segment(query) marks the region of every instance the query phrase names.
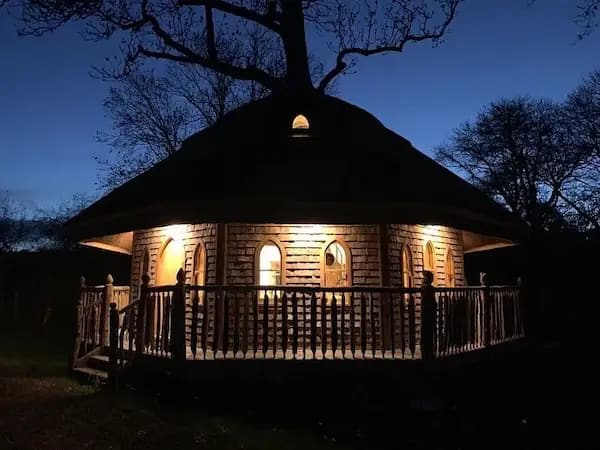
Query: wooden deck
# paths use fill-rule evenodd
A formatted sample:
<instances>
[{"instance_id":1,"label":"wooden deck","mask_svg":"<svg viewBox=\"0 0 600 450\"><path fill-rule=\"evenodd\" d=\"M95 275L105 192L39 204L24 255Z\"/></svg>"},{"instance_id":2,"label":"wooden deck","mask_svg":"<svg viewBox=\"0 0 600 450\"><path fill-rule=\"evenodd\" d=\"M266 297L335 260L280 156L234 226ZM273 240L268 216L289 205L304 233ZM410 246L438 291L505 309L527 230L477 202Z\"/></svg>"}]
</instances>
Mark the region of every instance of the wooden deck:
<instances>
[{"instance_id":1,"label":"wooden deck","mask_svg":"<svg viewBox=\"0 0 600 450\"><path fill-rule=\"evenodd\" d=\"M181 283L170 286L142 286L138 299L124 307L123 299L128 288L107 286L82 288L78 314L78 332L74 352L74 366L103 346L110 348L109 368L114 370L131 366L141 356L179 361L260 360L289 361L367 361L374 360L407 361L438 359L474 351L519 339L524 336L521 290L515 286L489 286L448 288L428 286L416 288L355 287L330 289L310 287L270 286L194 286Z\"/></svg>"}]
</instances>

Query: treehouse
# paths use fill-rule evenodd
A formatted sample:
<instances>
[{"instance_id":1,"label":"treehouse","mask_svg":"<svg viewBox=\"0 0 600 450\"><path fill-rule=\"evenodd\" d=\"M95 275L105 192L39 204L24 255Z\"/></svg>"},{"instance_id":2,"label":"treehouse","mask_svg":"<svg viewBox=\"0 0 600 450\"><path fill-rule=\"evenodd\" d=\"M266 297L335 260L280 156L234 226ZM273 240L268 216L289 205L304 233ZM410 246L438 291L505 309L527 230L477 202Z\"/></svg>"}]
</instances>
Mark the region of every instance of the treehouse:
<instances>
[{"instance_id":1,"label":"treehouse","mask_svg":"<svg viewBox=\"0 0 600 450\"><path fill-rule=\"evenodd\" d=\"M98 369L103 359L114 373L148 360L167 365L175 361L208 365L217 360L280 360L300 363L306 360L410 360L433 359L474 351L524 336L519 286L488 286L484 277L471 287L465 278L464 254L517 244L526 231L518 219L465 181L431 160L364 110L335 98L307 90L300 95L279 93L237 109L216 124L189 138L177 153L103 197L70 221L67 229L81 244L131 255L131 280L127 286L114 286L110 276L104 286L82 286L78 310L78 326L73 365L80 370Z\"/></svg>"}]
</instances>

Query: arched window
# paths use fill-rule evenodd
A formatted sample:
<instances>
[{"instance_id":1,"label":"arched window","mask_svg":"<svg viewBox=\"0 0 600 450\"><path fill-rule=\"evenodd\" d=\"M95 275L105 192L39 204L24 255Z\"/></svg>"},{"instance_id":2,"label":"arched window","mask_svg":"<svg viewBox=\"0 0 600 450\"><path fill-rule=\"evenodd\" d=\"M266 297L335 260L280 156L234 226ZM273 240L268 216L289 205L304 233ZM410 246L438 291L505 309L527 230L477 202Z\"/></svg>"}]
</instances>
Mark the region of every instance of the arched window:
<instances>
[{"instance_id":1,"label":"arched window","mask_svg":"<svg viewBox=\"0 0 600 450\"><path fill-rule=\"evenodd\" d=\"M453 253L450 247L446 252L445 265L445 269L446 287L455 287L455 279L454 258Z\"/></svg>"},{"instance_id":2,"label":"arched window","mask_svg":"<svg viewBox=\"0 0 600 450\"><path fill-rule=\"evenodd\" d=\"M425 245L423 249L423 270L431 272L433 276L433 280L435 281L435 252L433 243L429 240Z\"/></svg>"},{"instance_id":3,"label":"arched window","mask_svg":"<svg viewBox=\"0 0 600 450\"><path fill-rule=\"evenodd\" d=\"M413 287L413 267L412 254L410 249L406 244L402 249L402 283L403 287Z\"/></svg>"},{"instance_id":4,"label":"arched window","mask_svg":"<svg viewBox=\"0 0 600 450\"><path fill-rule=\"evenodd\" d=\"M351 285L350 274L350 258L349 249L338 241L334 241L327 246L324 255L324 287L346 287Z\"/></svg>"},{"instance_id":5,"label":"arched window","mask_svg":"<svg viewBox=\"0 0 600 450\"><path fill-rule=\"evenodd\" d=\"M307 119L304 115L300 114L296 116L295 117L292 123L292 129L295 130L308 130L310 127L308 119Z\"/></svg>"},{"instance_id":6,"label":"arched window","mask_svg":"<svg viewBox=\"0 0 600 450\"><path fill-rule=\"evenodd\" d=\"M434 272L435 266L434 247L431 241L429 241L424 245L423 258L423 263L424 269L429 271Z\"/></svg>"},{"instance_id":7,"label":"arched window","mask_svg":"<svg viewBox=\"0 0 600 450\"><path fill-rule=\"evenodd\" d=\"M159 255L157 266L156 279L156 285L172 285L176 283L177 273L179 269L184 267L185 257L185 253L184 246L181 240L171 239L167 241Z\"/></svg>"},{"instance_id":8,"label":"arched window","mask_svg":"<svg viewBox=\"0 0 600 450\"><path fill-rule=\"evenodd\" d=\"M144 251L140 268L139 279L140 277L140 283L142 282L142 278L145 274L149 274L149 262L150 258L148 249L146 248Z\"/></svg>"},{"instance_id":9,"label":"arched window","mask_svg":"<svg viewBox=\"0 0 600 450\"><path fill-rule=\"evenodd\" d=\"M150 257L148 249L146 248L143 253L140 268L139 274L138 297L139 299L141 296L141 287L143 283L143 278L145 274L149 274L149 265Z\"/></svg>"},{"instance_id":10,"label":"arched window","mask_svg":"<svg viewBox=\"0 0 600 450\"><path fill-rule=\"evenodd\" d=\"M195 285L201 286L205 285L206 273L206 252L203 243L199 243L196 248L194 255L193 270L192 284Z\"/></svg>"},{"instance_id":11,"label":"arched window","mask_svg":"<svg viewBox=\"0 0 600 450\"><path fill-rule=\"evenodd\" d=\"M272 241L267 241L258 249L258 284L264 286L273 286L282 284L282 254L278 245Z\"/></svg>"}]
</instances>

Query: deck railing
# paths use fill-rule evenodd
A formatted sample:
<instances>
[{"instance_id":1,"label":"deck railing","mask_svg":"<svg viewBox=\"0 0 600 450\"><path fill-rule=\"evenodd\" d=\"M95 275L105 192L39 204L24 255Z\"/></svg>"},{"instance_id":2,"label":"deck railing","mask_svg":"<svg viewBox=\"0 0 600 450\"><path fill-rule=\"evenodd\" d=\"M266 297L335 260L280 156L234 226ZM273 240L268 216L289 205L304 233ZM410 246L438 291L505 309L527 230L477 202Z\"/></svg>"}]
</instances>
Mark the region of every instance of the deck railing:
<instances>
[{"instance_id":1,"label":"deck railing","mask_svg":"<svg viewBox=\"0 0 600 450\"><path fill-rule=\"evenodd\" d=\"M87 286L84 278L82 276L81 283L80 296L76 306L75 321L75 339L72 360L73 366L77 366L78 362L90 354L109 344L109 311L111 303L124 308L129 302L129 286L113 286L112 276L108 275L105 285L93 286Z\"/></svg>"},{"instance_id":2,"label":"deck railing","mask_svg":"<svg viewBox=\"0 0 600 450\"><path fill-rule=\"evenodd\" d=\"M394 288L364 287L330 288L291 286L204 286L184 285L182 278L176 285L154 287L142 284L140 299L120 310L114 307L111 318L113 351L113 362L124 366L137 355L149 355L180 360L257 359L389 359L408 360L438 358L474 350L519 338L524 335L520 289L516 286L494 287L437 288L427 285L422 288Z\"/></svg>"},{"instance_id":3,"label":"deck railing","mask_svg":"<svg viewBox=\"0 0 600 450\"><path fill-rule=\"evenodd\" d=\"M440 288L434 288L436 324L434 345L436 356L441 357L474 350L524 337L520 288L512 286Z\"/></svg>"}]
</instances>

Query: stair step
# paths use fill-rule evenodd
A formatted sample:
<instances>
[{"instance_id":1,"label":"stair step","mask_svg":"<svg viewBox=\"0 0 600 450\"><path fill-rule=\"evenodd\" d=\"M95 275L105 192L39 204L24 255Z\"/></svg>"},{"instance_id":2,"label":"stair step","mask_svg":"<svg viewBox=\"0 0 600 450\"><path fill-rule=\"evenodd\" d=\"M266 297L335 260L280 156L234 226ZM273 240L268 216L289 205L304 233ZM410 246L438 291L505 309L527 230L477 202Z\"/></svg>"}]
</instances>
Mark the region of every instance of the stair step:
<instances>
[{"instance_id":1,"label":"stair step","mask_svg":"<svg viewBox=\"0 0 600 450\"><path fill-rule=\"evenodd\" d=\"M90 381L93 379L97 379L102 382L108 380L108 375L106 371L100 370L95 369L87 367L80 367L72 369L74 373L84 379L84 381Z\"/></svg>"},{"instance_id":2,"label":"stair step","mask_svg":"<svg viewBox=\"0 0 600 450\"><path fill-rule=\"evenodd\" d=\"M108 367L108 360L109 360L108 356L100 355L94 355L87 358L85 362L88 367L98 370L107 372Z\"/></svg>"}]
</instances>

